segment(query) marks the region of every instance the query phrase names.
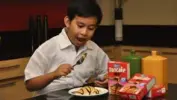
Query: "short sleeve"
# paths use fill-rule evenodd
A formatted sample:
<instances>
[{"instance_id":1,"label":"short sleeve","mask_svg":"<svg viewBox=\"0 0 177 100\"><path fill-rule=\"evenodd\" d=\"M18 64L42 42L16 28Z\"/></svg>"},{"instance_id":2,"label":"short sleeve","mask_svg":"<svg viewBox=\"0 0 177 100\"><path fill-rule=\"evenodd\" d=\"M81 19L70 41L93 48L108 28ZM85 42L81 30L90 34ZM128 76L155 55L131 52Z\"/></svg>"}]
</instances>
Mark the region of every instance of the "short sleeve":
<instances>
[{"instance_id":1,"label":"short sleeve","mask_svg":"<svg viewBox=\"0 0 177 100\"><path fill-rule=\"evenodd\" d=\"M45 72L46 67L47 69L48 63L48 62L45 56L43 55L45 54L43 54L37 49L33 54L30 59L26 67L24 72L25 76L25 81L29 80L30 79L44 74Z\"/></svg>"}]
</instances>

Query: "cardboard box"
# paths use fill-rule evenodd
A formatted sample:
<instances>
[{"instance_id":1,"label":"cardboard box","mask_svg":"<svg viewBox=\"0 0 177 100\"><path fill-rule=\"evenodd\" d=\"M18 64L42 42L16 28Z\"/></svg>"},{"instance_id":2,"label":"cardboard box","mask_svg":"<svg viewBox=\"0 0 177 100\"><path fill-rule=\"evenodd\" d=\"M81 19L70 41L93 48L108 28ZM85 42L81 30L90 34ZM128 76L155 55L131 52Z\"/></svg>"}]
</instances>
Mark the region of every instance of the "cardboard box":
<instances>
[{"instance_id":1,"label":"cardboard box","mask_svg":"<svg viewBox=\"0 0 177 100\"><path fill-rule=\"evenodd\" d=\"M120 96L123 98L125 98L131 100L142 100L142 99L148 92L153 86L155 83L155 77L153 76L141 74L135 74L132 79L129 80L128 83L125 84L119 91Z\"/></svg>"},{"instance_id":2,"label":"cardboard box","mask_svg":"<svg viewBox=\"0 0 177 100\"><path fill-rule=\"evenodd\" d=\"M154 98L158 97L163 96L166 94L166 89L164 85L154 85L150 91L148 92L147 97L150 98Z\"/></svg>"},{"instance_id":3,"label":"cardboard box","mask_svg":"<svg viewBox=\"0 0 177 100\"><path fill-rule=\"evenodd\" d=\"M123 88L124 83L125 85L127 81L130 77L130 68L129 63L125 62L111 61L108 63L108 86L109 92L110 94L114 94L119 95L119 91L122 86Z\"/></svg>"}]
</instances>

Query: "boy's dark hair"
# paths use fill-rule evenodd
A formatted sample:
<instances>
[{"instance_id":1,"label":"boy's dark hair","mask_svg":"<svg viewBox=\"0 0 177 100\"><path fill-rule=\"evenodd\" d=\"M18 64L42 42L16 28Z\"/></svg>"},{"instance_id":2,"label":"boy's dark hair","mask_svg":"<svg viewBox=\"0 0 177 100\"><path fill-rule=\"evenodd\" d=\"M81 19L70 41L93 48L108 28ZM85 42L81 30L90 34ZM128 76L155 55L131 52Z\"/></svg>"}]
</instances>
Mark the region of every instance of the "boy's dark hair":
<instances>
[{"instance_id":1,"label":"boy's dark hair","mask_svg":"<svg viewBox=\"0 0 177 100\"><path fill-rule=\"evenodd\" d=\"M100 7L97 3L96 0L70 0L70 2L68 6L67 13L67 15L71 21L72 20L74 19L76 15L82 17L96 17L97 19L97 25L100 24L100 23L102 19L102 12Z\"/></svg>"}]
</instances>

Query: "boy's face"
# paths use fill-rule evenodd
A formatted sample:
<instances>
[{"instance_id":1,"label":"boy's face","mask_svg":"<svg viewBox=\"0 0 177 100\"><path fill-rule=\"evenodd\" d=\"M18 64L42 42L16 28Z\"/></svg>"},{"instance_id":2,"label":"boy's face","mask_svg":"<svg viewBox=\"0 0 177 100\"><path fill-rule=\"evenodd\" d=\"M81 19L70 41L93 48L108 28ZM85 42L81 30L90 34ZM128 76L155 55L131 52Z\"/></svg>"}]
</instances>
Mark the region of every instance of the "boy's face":
<instances>
[{"instance_id":1,"label":"boy's face","mask_svg":"<svg viewBox=\"0 0 177 100\"><path fill-rule=\"evenodd\" d=\"M97 25L97 21L96 17L84 17L74 16L76 17L72 20L68 20L70 19L66 16L64 20L65 22L65 24L67 28L67 34L71 42L77 47L83 46L87 41L91 39L96 29Z\"/></svg>"}]
</instances>

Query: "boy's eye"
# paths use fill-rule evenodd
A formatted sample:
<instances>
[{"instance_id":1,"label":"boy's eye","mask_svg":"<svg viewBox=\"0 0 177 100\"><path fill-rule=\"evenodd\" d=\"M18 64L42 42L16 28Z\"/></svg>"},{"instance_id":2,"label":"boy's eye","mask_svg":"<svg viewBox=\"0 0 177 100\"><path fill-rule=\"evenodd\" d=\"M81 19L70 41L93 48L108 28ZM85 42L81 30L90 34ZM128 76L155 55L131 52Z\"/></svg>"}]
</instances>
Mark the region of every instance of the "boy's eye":
<instances>
[{"instance_id":1,"label":"boy's eye","mask_svg":"<svg viewBox=\"0 0 177 100\"><path fill-rule=\"evenodd\" d=\"M95 27L90 27L87 29L91 30L95 30Z\"/></svg>"},{"instance_id":2,"label":"boy's eye","mask_svg":"<svg viewBox=\"0 0 177 100\"><path fill-rule=\"evenodd\" d=\"M87 29L93 31L91 30L95 30L96 27L94 26L87 26ZM84 24L78 24L76 25L80 28L86 27Z\"/></svg>"},{"instance_id":3,"label":"boy's eye","mask_svg":"<svg viewBox=\"0 0 177 100\"><path fill-rule=\"evenodd\" d=\"M78 25L79 28L85 27L82 25Z\"/></svg>"}]
</instances>

